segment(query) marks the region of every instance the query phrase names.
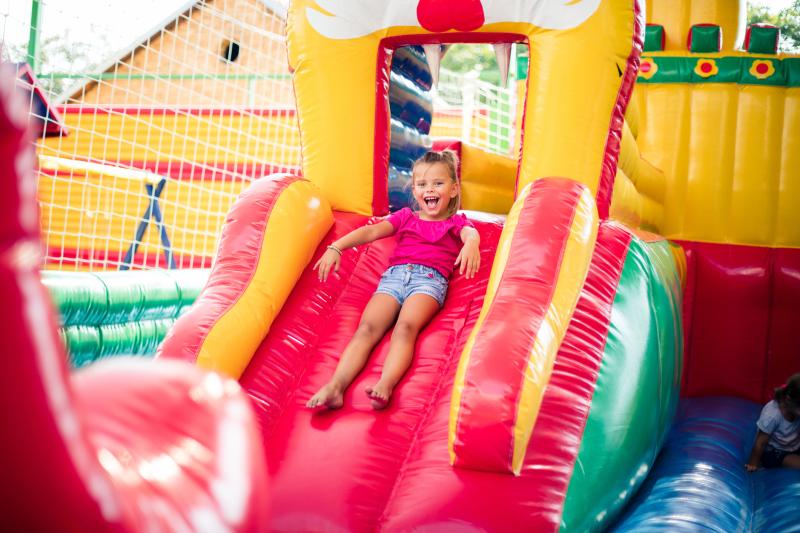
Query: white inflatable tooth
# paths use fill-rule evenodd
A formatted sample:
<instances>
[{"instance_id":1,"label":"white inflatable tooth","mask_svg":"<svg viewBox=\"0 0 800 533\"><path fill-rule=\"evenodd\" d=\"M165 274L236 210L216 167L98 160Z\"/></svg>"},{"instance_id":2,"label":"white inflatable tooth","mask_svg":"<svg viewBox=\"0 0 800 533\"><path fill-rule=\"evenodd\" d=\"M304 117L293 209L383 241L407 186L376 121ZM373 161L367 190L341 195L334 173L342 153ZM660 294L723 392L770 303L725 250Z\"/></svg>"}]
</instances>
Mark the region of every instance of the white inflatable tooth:
<instances>
[{"instance_id":1,"label":"white inflatable tooth","mask_svg":"<svg viewBox=\"0 0 800 533\"><path fill-rule=\"evenodd\" d=\"M438 89L439 74L442 55L441 45L437 44L424 44L423 47L428 65L430 70L434 86Z\"/></svg>"},{"instance_id":2,"label":"white inflatable tooth","mask_svg":"<svg viewBox=\"0 0 800 533\"><path fill-rule=\"evenodd\" d=\"M508 78L510 62L510 58L512 47L511 43L495 43L493 46L500 73L500 82L502 87L506 87Z\"/></svg>"}]
</instances>

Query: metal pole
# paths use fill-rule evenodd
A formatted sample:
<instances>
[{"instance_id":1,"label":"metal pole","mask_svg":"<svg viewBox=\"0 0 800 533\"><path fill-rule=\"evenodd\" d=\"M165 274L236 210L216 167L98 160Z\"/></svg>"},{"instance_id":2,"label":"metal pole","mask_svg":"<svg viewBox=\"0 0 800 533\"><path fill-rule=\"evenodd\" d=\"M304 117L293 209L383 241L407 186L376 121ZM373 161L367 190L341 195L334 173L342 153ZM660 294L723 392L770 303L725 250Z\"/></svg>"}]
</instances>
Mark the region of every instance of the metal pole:
<instances>
[{"instance_id":1,"label":"metal pole","mask_svg":"<svg viewBox=\"0 0 800 533\"><path fill-rule=\"evenodd\" d=\"M35 75L37 72L39 53L39 30L41 18L40 0L32 0L30 23L30 29L27 56L27 62Z\"/></svg>"}]
</instances>

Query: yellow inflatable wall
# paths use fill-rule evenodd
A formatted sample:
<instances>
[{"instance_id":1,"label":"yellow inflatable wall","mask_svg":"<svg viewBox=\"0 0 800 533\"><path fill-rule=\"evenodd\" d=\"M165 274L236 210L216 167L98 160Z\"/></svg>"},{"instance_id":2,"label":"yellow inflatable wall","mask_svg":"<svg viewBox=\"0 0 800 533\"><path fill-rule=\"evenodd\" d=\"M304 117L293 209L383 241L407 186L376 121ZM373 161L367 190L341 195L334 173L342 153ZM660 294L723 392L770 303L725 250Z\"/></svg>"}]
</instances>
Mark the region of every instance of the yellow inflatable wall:
<instances>
[{"instance_id":1,"label":"yellow inflatable wall","mask_svg":"<svg viewBox=\"0 0 800 533\"><path fill-rule=\"evenodd\" d=\"M688 9L671 10L672 2L650 2L654 9L647 16L665 27L666 44L681 42L680 50L644 52L634 100L640 112L638 144L644 156L666 174L662 234L671 239L777 247L800 247L800 226L796 222L796 214L800 209L800 56L727 50L737 43L725 36L743 33L734 26L726 30L726 21L732 21L740 3L720 4L722 13L715 15L723 27L721 52L691 53L686 48L688 22L678 23L676 18ZM701 20L699 7L691 17L692 22Z\"/></svg>"}]
</instances>

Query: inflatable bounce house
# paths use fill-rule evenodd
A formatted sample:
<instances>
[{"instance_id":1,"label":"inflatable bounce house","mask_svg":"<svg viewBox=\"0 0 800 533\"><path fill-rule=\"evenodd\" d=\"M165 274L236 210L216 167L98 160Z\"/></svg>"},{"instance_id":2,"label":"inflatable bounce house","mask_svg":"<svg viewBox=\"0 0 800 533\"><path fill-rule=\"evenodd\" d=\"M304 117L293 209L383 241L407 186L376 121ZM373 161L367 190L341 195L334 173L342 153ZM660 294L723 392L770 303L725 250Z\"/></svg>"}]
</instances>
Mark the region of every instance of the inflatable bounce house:
<instances>
[{"instance_id":1,"label":"inflatable bounce house","mask_svg":"<svg viewBox=\"0 0 800 533\"><path fill-rule=\"evenodd\" d=\"M269 531L559 531L629 530L796 531L800 529L800 472L789 470L745 472L759 407L800 363L800 58L777 53L778 28L743 25L743 1L467 0L294 0L289 7L287 29L303 155L301 175L271 175L251 183L228 212L211 274L193 305L170 328L154 361L113 358L69 374L38 274L37 227L30 181L33 158L7 83L2 84L3 176L2 242L3 332L15 348L3 361L2 411L4 430L3 523L23 529ZM387 333L337 410L309 410L304 403L329 378L390 258L393 237L345 251L339 270L323 283L311 268L328 243L407 204L411 161L431 146L459 152L462 208L480 233L482 268L473 280L454 274L444 306L417 339L413 363L384 411L374 411L363 388L376 380L387 353ZM491 43L506 66L511 42L529 49L528 72L520 84L521 143L517 160L490 154L454 139L430 139L430 91L446 44Z\"/></svg>"}]
</instances>

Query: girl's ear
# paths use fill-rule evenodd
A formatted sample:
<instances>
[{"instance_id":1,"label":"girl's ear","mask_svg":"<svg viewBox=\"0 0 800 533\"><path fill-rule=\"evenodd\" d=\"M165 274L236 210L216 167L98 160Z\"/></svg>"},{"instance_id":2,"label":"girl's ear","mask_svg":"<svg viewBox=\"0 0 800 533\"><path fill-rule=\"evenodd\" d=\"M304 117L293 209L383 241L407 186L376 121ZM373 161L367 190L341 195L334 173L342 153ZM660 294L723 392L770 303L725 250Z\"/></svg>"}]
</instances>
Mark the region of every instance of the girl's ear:
<instances>
[{"instance_id":1,"label":"girl's ear","mask_svg":"<svg viewBox=\"0 0 800 533\"><path fill-rule=\"evenodd\" d=\"M455 185L451 190L450 195L451 198L455 198L460 192L460 183L456 180Z\"/></svg>"}]
</instances>

